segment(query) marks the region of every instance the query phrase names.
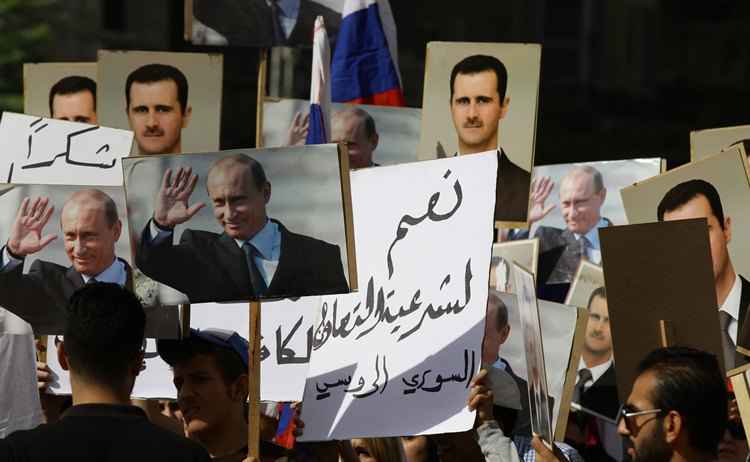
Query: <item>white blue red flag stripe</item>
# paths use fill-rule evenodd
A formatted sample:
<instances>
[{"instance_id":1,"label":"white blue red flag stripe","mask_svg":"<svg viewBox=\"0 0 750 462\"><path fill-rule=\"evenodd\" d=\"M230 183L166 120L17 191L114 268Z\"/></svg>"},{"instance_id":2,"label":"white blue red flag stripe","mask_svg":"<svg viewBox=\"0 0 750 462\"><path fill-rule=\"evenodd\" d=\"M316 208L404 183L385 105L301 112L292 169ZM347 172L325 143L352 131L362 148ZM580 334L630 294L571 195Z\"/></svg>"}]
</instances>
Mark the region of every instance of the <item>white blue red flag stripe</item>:
<instances>
[{"instance_id":1,"label":"white blue red flag stripe","mask_svg":"<svg viewBox=\"0 0 750 462\"><path fill-rule=\"evenodd\" d=\"M331 89L330 68L331 64L330 53L330 46L322 15L316 18L314 29L312 70L311 83L309 126L305 144L323 144L330 142L330 119Z\"/></svg>"},{"instance_id":2,"label":"white blue red flag stripe","mask_svg":"<svg viewBox=\"0 0 750 462\"><path fill-rule=\"evenodd\" d=\"M339 102L399 106L405 105L397 64L395 23L387 0L346 0L342 14L342 20L333 57L332 68L332 101Z\"/></svg>"}]
</instances>

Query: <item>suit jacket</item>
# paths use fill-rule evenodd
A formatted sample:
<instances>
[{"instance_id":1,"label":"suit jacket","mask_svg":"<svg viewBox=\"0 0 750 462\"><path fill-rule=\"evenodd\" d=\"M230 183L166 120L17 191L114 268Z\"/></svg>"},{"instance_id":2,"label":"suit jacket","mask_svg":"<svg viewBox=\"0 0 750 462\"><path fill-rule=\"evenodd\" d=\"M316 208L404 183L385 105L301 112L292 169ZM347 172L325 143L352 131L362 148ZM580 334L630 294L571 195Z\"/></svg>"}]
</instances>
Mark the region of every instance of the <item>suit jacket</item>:
<instances>
[{"instance_id":1,"label":"suit jacket","mask_svg":"<svg viewBox=\"0 0 750 462\"><path fill-rule=\"evenodd\" d=\"M742 276L740 276L741 284L741 291L737 339L737 352L735 356L735 368L745 364L750 360L750 322L747 322L747 314L750 303L750 283Z\"/></svg>"},{"instance_id":2,"label":"suit jacket","mask_svg":"<svg viewBox=\"0 0 750 462\"><path fill-rule=\"evenodd\" d=\"M616 418L620 403L619 402L614 364L612 364L591 386L583 391L580 401L581 406L614 419Z\"/></svg>"},{"instance_id":3,"label":"suit jacket","mask_svg":"<svg viewBox=\"0 0 750 462\"><path fill-rule=\"evenodd\" d=\"M250 300L253 296L249 271L244 253L233 238L224 233L220 234L205 231L185 230L178 245L173 245L170 238L156 243L150 240L150 224L147 224L142 233L136 256L136 264L143 273L157 281L172 287L186 294L191 302L229 301ZM342 293L350 291L344 273L338 246L316 239L288 231L282 224L274 220L278 224L281 235L281 253L277 269L264 296L270 298Z\"/></svg>"},{"instance_id":4,"label":"suit jacket","mask_svg":"<svg viewBox=\"0 0 750 462\"><path fill-rule=\"evenodd\" d=\"M208 453L197 443L151 423L144 412L139 407L109 404L78 404L68 409L55 424L43 424L36 428L17 432L0 441L0 460L7 462L30 462L56 460L85 462L92 461L128 462L133 461L157 461L211 462Z\"/></svg>"},{"instance_id":5,"label":"suit jacket","mask_svg":"<svg viewBox=\"0 0 750 462\"><path fill-rule=\"evenodd\" d=\"M534 237L539 239L539 274L547 276L541 280L541 284L563 284L571 282L574 277L583 254L583 247L580 239L576 239L574 234L570 230L544 226L540 226L535 232ZM522 231L514 234L513 239L528 239L528 231ZM608 226L613 225L609 219L604 218Z\"/></svg>"},{"instance_id":6,"label":"suit jacket","mask_svg":"<svg viewBox=\"0 0 750 462\"><path fill-rule=\"evenodd\" d=\"M498 168L496 190L495 215L495 221L505 221L526 222L529 203L529 195L531 179L530 173L517 165L510 160L501 148L498 152Z\"/></svg>"},{"instance_id":7,"label":"suit jacket","mask_svg":"<svg viewBox=\"0 0 750 462\"><path fill-rule=\"evenodd\" d=\"M67 268L58 264L37 259L32 264L28 274L23 274L23 264L16 265L12 270L0 270L0 305L31 324L36 335L56 335L64 333L66 314L66 307L70 298L76 290L84 285L84 278L72 266ZM146 337L172 337L177 335L179 323L177 310L160 307L146 308ZM125 265L127 277L126 287L132 290L133 280L131 266L125 261L119 258Z\"/></svg>"},{"instance_id":8,"label":"suit jacket","mask_svg":"<svg viewBox=\"0 0 750 462\"><path fill-rule=\"evenodd\" d=\"M224 36L231 46L271 47L273 40L272 12L265 0L194 0L193 9L195 18L207 26ZM340 14L318 3L308 0L301 0L296 23L284 46L312 46L315 18L319 15L323 16L330 42L333 48L340 24L341 18Z\"/></svg>"}]
</instances>

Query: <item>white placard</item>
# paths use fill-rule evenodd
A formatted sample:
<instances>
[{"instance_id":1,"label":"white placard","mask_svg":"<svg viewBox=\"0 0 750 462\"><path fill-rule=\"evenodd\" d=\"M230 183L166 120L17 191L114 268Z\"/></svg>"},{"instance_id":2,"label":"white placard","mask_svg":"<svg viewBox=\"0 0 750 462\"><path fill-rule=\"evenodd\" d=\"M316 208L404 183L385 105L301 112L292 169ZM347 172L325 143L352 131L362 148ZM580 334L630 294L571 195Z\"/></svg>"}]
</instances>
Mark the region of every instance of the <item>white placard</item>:
<instances>
[{"instance_id":1,"label":"white placard","mask_svg":"<svg viewBox=\"0 0 750 462\"><path fill-rule=\"evenodd\" d=\"M304 441L453 432L470 429L475 417L466 407L470 381L481 365L481 350L488 289L488 273L492 242L497 156L494 152L351 172L351 179L360 293L323 297L320 315L315 327L313 356L306 384L302 417L306 424Z\"/></svg>"},{"instance_id":2,"label":"white placard","mask_svg":"<svg viewBox=\"0 0 750 462\"><path fill-rule=\"evenodd\" d=\"M135 398L176 398L176 393L172 381L172 373L168 365L158 356L156 346L156 339L146 339L144 359L145 368L138 375L131 395ZM56 342L63 339L63 336L57 336L49 335L47 339L47 360L48 366L52 372L52 381L48 388L48 393L57 394L72 394L69 371L63 370L58 360Z\"/></svg>"},{"instance_id":3,"label":"white placard","mask_svg":"<svg viewBox=\"0 0 750 462\"><path fill-rule=\"evenodd\" d=\"M321 302L321 297L301 297L296 300L287 299L271 302L261 302L261 399L265 401L301 401L303 393L312 347L313 324ZM191 305L191 327L203 329L212 327L236 331L246 338L249 326L249 303L206 303Z\"/></svg>"},{"instance_id":4,"label":"white placard","mask_svg":"<svg viewBox=\"0 0 750 462\"><path fill-rule=\"evenodd\" d=\"M31 183L42 184L68 184L110 186L121 186L123 182L122 169L120 159L129 155L134 134L130 131L14 113L4 112L0 121L0 141L3 146L3 154L0 158L0 181L8 183L25 184Z\"/></svg>"},{"instance_id":5,"label":"white placard","mask_svg":"<svg viewBox=\"0 0 750 462\"><path fill-rule=\"evenodd\" d=\"M320 297L304 297L295 301L290 299L261 303L261 334L262 338L261 359L261 399L269 401L301 401L312 348L313 322L320 305ZM248 303L232 303L226 304L206 303L191 305L191 327L200 329L215 328L235 331L246 338L249 325ZM132 396L142 398L177 398L170 366L157 355L155 339L147 339L145 358L146 367L137 377ZM62 370L57 359L54 336L48 336L48 363L55 377L49 391L56 394L71 394L68 372Z\"/></svg>"}]
</instances>

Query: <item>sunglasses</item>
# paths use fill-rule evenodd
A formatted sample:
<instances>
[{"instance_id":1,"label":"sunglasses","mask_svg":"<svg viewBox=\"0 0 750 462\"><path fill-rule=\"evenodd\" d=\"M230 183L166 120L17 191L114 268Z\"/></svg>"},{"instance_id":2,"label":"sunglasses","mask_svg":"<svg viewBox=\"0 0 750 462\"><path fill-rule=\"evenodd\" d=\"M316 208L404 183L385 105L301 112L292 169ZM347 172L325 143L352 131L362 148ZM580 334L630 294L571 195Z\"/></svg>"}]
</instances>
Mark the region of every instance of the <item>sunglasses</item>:
<instances>
[{"instance_id":1,"label":"sunglasses","mask_svg":"<svg viewBox=\"0 0 750 462\"><path fill-rule=\"evenodd\" d=\"M635 435L639 431L640 427L648 421L643 422L640 426L636 425L634 417L645 415L656 414L662 413L662 409L639 410L631 405L625 404L620 407L616 419L619 426L620 421L624 419L626 427L629 433Z\"/></svg>"}]
</instances>

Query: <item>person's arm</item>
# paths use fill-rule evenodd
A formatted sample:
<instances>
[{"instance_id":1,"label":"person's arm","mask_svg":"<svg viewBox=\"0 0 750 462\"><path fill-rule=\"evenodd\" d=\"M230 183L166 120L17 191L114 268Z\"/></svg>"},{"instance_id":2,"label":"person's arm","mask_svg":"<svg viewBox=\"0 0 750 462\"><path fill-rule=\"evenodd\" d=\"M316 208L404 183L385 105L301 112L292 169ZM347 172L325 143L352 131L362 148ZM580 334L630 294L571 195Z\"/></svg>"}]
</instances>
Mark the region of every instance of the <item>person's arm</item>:
<instances>
[{"instance_id":1,"label":"person's arm","mask_svg":"<svg viewBox=\"0 0 750 462\"><path fill-rule=\"evenodd\" d=\"M468 408L477 412L476 418L478 426L476 430L478 438L478 443L487 462L516 462L520 461L518 453L511 439L505 435L494 418L493 411L493 395L486 368L482 370L473 378L468 400Z\"/></svg>"}]
</instances>

